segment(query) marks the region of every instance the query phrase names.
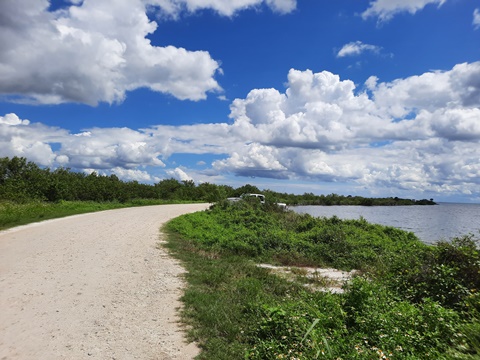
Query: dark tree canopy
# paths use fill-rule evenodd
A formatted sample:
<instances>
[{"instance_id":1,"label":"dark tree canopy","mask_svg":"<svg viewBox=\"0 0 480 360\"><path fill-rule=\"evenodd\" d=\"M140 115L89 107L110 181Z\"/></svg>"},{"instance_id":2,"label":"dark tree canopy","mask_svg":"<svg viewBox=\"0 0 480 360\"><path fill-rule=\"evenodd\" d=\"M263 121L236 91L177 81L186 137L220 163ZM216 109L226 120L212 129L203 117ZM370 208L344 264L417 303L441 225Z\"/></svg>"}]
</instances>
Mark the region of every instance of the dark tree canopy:
<instances>
[{"instance_id":1,"label":"dark tree canopy","mask_svg":"<svg viewBox=\"0 0 480 360\"><path fill-rule=\"evenodd\" d=\"M173 178L162 180L155 184L143 184L136 181L125 182L121 180L114 174L108 176L99 174L95 172L88 174L72 171L67 168L60 168L53 170L46 168L42 168L22 157L2 157L0 161L0 200L21 202L34 201L100 201L116 201L123 202L135 199L155 199L173 201L193 201L216 202L231 197L236 197L248 193L263 193L266 197L267 202L282 202L291 205L363 205L367 206L382 205L428 205L435 204L432 199L415 200L394 198L367 198L356 196L344 196L335 194L325 195L316 195L309 193L298 195L275 192L267 189L261 190L250 183L235 189L231 186L206 183L195 184L192 180L180 181Z\"/></svg>"}]
</instances>

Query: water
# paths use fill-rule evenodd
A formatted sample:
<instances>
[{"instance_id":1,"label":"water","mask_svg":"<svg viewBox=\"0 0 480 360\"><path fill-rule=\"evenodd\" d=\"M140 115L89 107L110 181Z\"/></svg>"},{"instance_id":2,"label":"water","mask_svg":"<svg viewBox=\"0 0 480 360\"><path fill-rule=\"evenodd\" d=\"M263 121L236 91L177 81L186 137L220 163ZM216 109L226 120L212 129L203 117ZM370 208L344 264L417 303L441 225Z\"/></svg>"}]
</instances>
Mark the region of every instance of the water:
<instances>
[{"instance_id":1,"label":"water","mask_svg":"<svg viewBox=\"0 0 480 360\"><path fill-rule=\"evenodd\" d=\"M439 205L431 206L377 206L373 207L359 206L301 206L291 207L291 209L298 213L307 213L313 216L320 217L330 217L335 215L340 218L345 219L358 219L361 217L365 218L368 222L396 227L404 230L413 232L423 241L427 243L433 243L439 240L448 240L456 236L460 236L473 233L477 239L480 237L480 204L466 204L440 203Z\"/></svg>"}]
</instances>

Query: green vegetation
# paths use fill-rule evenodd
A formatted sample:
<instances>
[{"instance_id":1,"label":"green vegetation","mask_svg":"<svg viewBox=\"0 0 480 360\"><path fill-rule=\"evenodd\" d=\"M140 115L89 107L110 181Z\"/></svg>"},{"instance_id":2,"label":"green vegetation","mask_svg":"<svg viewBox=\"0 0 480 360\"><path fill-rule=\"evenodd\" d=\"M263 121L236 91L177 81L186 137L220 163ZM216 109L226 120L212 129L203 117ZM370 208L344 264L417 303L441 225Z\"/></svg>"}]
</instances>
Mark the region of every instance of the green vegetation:
<instances>
[{"instance_id":1,"label":"green vegetation","mask_svg":"<svg viewBox=\"0 0 480 360\"><path fill-rule=\"evenodd\" d=\"M168 224L171 251L182 261L189 272L186 276L189 285L183 298L185 305L183 316L190 329L191 338L199 341L203 349L199 359L480 359L480 255L472 235L429 246L422 243L412 234L390 227L369 224L364 220L341 220L337 218L316 218L282 210L273 205L262 206L253 200L234 203L220 202L206 211L179 217ZM347 285L343 294L316 292L303 286L301 281L286 280L256 265L261 262L299 267L298 274L303 266L334 267L345 270L360 269L360 274Z\"/></svg>"},{"instance_id":2,"label":"green vegetation","mask_svg":"<svg viewBox=\"0 0 480 360\"><path fill-rule=\"evenodd\" d=\"M68 169L60 168L53 171L49 169L43 169L23 158L13 157L15 158L0 158L0 201L13 201L17 203L36 201L45 201L49 202L68 201L125 202L137 199L149 199L175 201L200 201L213 202L227 197L229 188L206 183L197 186L191 181L185 181L181 182L174 179L163 180L154 185L142 184L136 181L123 182L115 175L105 176L99 175L94 172L88 175L84 173L74 172Z\"/></svg>"},{"instance_id":3,"label":"green vegetation","mask_svg":"<svg viewBox=\"0 0 480 360\"><path fill-rule=\"evenodd\" d=\"M291 205L319 205L326 206L341 205L370 206L398 206L421 205L437 205L432 199L423 199L419 200L411 199L404 199L396 197L382 198L367 198L359 196L345 196L336 194L322 195L316 195L312 193L305 193L302 195L296 195L284 193L278 193L267 190L263 192L266 196L267 200L274 202L282 202Z\"/></svg>"},{"instance_id":4,"label":"green vegetation","mask_svg":"<svg viewBox=\"0 0 480 360\"><path fill-rule=\"evenodd\" d=\"M256 187L248 184L236 189L229 186L206 183L196 184L192 181L179 181L175 179L164 179L155 184L143 184L136 181L122 182L116 175L104 176L94 172L88 175L84 173L74 172L69 169L61 168L52 171L47 168L42 168L24 158L16 157L11 158L5 157L0 159L0 201L12 201L18 203L36 201L56 202L63 201L127 202L136 199L157 199L172 201L191 201L214 202L231 197L237 197L245 193L264 193L268 202L284 202L291 205L299 204L326 205L398 205L433 204L433 201L425 200L418 201L394 198L378 199L372 199L360 197L342 196L334 194L317 196L312 194L296 195L279 193L268 190L262 191Z\"/></svg>"},{"instance_id":5,"label":"green vegetation","mask_svg":"<svg viewBox=\"0 0 480 360\"><path fill-rule=\"evenodd\" d=\"M278 208L274 203L329 205L411 205L434 204L432 200L409 200L395 198L373 199L332 194L327 196L282 194L248 185L236 189L226 186L165 179L153 185L121 181L115 175L107 176L72 172L68 169L43 169L23 158L0 158L0 229L40 220L80 213L124 207L176 202L206 201L217 203L210 210L177 218L167 225L171 235L170 248L182 260L189 271L187 276L189 287L184 297L184 319L191 327L190 336L200 342L204 350L200 358L209 359L479 359L480 354L480 255L473 236L466 236L432 246L421 243L413 234L390 227L370 224L364 220L341 220L337 218L314 218L308 215L300 215ZM344 270L358 269L361 273L346 286L343 294L317 292L305 286L305 266L338 268ZM261 262L297 267L292 278L288 279L277 276L256 265ZM262 192L268 202L262 206L254 199L229 204L224 198ZM316 279L317 284L328 285L328 279Z\"/></svg>"},{"instance_id":6,"label":"green vegetation","mask_svg":"<svg viewBox=\"0 0 480 360\"><path fill-rule=\"evenodd\" d=\"M159 205L167 202L159 200L132 200L124 203L116 202L108 202L78 201L43 202L37 201L25 203L3 202L0 203L0 231L12 227L49 219L58 218L78 214L129 207L152 205Z\"/></svg>"},{"instance_id":7,"label":"green vegetation","mask_svg":"<svg viewBox=\"0 0 480 360\"><path fill-rule=\"evenodd\" d=\"M362 203L372 205L420 204L427 200L420 201L397 199L370 199L358 197L345 197L334 194L317 196L312 194L296 195L278 193L268 190L262 191L256 187L248 184L235 189L229 186L204 183L197 185L192 181L179 181L175 179L164 179L153 185L140 183L136 181L121 181L116 175L104 176L94 172L89 174L74 172L69 169L59 168L53 171L47 168L42 168L22 157L0 158L0 229L25 224L36 221L82 213L124 207L157 204L187 202L217 202L230 197L237 197L245 193L264 193L268 202L285 202L289 204L347 204L346 199L352 204Z\"/></svg>"}]
</instances>

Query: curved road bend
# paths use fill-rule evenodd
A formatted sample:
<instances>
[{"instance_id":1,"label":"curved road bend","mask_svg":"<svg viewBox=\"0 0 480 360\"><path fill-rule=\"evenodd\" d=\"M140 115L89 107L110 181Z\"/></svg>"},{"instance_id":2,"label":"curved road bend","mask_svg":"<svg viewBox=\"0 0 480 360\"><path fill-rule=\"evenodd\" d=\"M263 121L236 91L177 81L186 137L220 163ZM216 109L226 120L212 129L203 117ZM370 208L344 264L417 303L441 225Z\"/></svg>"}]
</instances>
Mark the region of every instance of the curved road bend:
<instances>
[{"instance_id":1,"label":"curved road bend","mask_svg":"<svg viewBox=\"0 0 480 360\"><path fill-rule=\"evenodd\" d=\"M80 215L33 224L0 232L0 360L110 359L125 360L135 359L148 360L191 359L198 354L198 348L193 344L185 343L184 334L179 325L176 310L181 304L179 298L183 284L179 275L185 271L163 250L156 247L161 238L159 229L165 221L185 213L206 209L209 204L192 204L188 205L166 205L131 208Z\"/></svg>"}]
</instances>

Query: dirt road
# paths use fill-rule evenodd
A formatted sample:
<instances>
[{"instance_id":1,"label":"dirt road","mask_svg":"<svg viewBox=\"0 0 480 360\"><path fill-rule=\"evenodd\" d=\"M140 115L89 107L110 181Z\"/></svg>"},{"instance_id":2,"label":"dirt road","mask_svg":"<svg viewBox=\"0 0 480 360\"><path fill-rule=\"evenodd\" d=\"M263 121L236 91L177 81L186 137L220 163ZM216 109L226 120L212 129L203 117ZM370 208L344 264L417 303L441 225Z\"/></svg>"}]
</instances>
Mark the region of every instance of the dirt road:
<instances>
[{"instance_id":1,"label":"dirt road","mask_svg":"<svg viewBox=\"0 0 480 360\"><path fill-rule=\"evenodd\" d=\"M0 232L0 360L111 359L123 360L136 359L146 360L161 359L191 359L199 352L195 344L186 344L183 333L178 323L177 308L182 304L178 301L183 283L180 276L185 271L157 245L161 239L159 228L166 221L181 214L206 209L206 204L172 205L132 208L81 215L39 223Z\"/></svg>"}]
</instances>

